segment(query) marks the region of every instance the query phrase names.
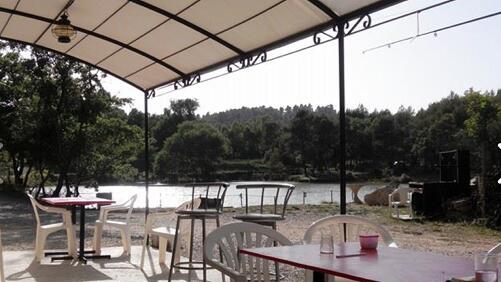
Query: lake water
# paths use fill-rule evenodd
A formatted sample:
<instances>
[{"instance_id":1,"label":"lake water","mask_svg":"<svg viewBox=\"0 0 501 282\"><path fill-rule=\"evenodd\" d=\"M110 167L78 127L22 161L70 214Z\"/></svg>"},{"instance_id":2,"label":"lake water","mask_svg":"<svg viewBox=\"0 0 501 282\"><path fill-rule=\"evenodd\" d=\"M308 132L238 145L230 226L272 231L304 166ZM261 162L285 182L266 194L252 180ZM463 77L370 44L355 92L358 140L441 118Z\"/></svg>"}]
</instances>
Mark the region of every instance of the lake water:
<instances>
[{"instance_id":1,"label":"lake water","mask_svg":"<svg viewBox=\"0 0 501 282\"><path fill-rule=\"evenodd\" d=\"M331 191L333 201L339 203L339 184L296 183L288 182L296 186L288 204L303 204L304 191L307 195L304 199L306 204L318 204L331 201ZM153 208L156 207L176 207L181 203L191 198L191 188L187 187L157 184L152 184L149 188L149 206ZM134 185L119 185L115 186L99 186L99 192L111 192L114 200L118 203L124 202L133 195L137 193L138 197L135 206L141 208L146 207L146 195L144 186ZM248 183L253 182L230 182L225 201L225 207L241 207L241 201L240 193L244 193L244 190L238 190L234 187L239 184ZM261 193L260 188L253 191L249 189L249 205L259 205L259 201ZM359 196L362 200L364 195L375 190L376 186L368 185L362 188L359 193ZM273 200L273 196L265 194L265 203L272 204ZM347 188L347 202L352 202L351 190ZM81 193L93 192L93 189L81 189ZM245 201L245 194L242 199Z\"/></svg>"}]
</instances>

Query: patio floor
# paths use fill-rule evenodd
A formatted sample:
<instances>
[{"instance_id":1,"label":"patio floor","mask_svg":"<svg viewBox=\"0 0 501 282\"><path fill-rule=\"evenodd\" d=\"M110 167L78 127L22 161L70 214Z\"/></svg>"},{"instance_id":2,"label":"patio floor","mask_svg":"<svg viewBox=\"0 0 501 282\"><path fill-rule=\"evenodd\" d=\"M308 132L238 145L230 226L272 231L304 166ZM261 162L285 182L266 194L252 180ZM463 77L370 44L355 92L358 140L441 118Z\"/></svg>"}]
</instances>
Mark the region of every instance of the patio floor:
<instances>
[{"instance_id":1,"label":"patio floor","mask_svg":"<svg viewBox=\"0 0 501 282\"><path fill-rule=\"evenodd\" d=\"M121 247L103 248L102 254L111 254L112 260L89 260L87 265L76 262L68 261L51 263L49 258L45 258L40 265L33 261L34 255L34 251L4 251L4 262L6 281L27 281L50 282L63 281L67 282L72 281L138 281L168 281L169 266L160 266L158 263L158 251L151 248L145 260L144 272L139 268L141 248L140 246L132 246L132 257L121 256L123 250ZM188 271L183 271L174 274L173 281L202 281L202 271L188 273ZM216 270L208 270L208 281L222 281L221 275ZM170 262L170 253L167 253L167 262Z\"/></svg>"}]
</instances>

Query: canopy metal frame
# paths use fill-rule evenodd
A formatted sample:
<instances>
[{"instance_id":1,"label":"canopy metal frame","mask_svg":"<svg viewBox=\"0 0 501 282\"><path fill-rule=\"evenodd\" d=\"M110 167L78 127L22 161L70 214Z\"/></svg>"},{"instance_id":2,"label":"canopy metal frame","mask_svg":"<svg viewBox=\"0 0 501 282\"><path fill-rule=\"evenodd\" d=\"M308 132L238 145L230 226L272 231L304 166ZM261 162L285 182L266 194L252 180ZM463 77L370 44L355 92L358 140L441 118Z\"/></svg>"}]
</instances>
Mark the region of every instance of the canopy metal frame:
<instances>
[{"instance_id":1,"label":"canopy metal frame","mask_svg":"<svg viewBox=\"0 0 501 282\"><path fill-rule=\"evenodd\" d=\"M333 19L329 22L319 27L299 33L292 37L280 40L268 45L240 55L238 58L234 58L186 75L185 79L168 82L154 87L155 89L166 85L170 83L174 83L174 89L190 86L200 80L201 73L206 73L225 66L228 73L232 72L234 68L241 69L255 65L258 60L265 62L267 58L267 51L278 48L313 35L313 40L316 45L323 43L319 35L323 34L333 39L338 39L338 65L339 97L339 109L340 133L339 137L340 151L339 159L340 181L340 214L347 214L346 199L346 122L345 99L345 62L344 41L345 37L371 27L372 20L370 14L405 0L389 1L380 1L342 17L340 17L321 2L317 0L308 0L318 7L325 13ZM148 100L155 96L154 90L145 90L145 166L148 170L149 164L148 150L149 138L147 118L148 118ZM146 175L146 191L148 191L149 181L147 172ZM326 30L331 30L335 33L334 37L326 33ZM353 25L349 23L355 21ZM146 211L148 212L148 203Z\"/></svg>"},{"instance_id":2,"label":"canopy metal frame","mask_svg":"<svg viewBox=\"0 0 501 282\"><path fill-rule=\"evenodd\" d=\"M133 82L129 77L135 74L120 75L97 65L106 59L103 59L96 64L68 54L73 47L63 52L38 44L42 37L50 31L50 27L60 15L73 4L75 0L68 0L62 10L58 11L56 17L50 18L16 9L21 0L17 0L14 9L0 7L0 12L10 14L0 34L0 39L19 43L39 48L59 54L88 65L113 76L140 90L144 95L144 115L145 185L147 198L146 209L146 215L149 211L148 195L150 166L149 153L149 120L148 101L155 96L155 89L168 85L172 85L177 89L189 86L201 81L201 76L209 72L225 67L228 72L248 67L267 61L267 52L311 36L312 36L316 45L321 42L321 35L330 29L335 33L334 38L338 39L339 75L339 98L340 142L341 152L339 157L340 179L340 210L342 214L346 214L346 169L345 98L345 81L344 38L349 35L370 27L371 23L370 14L397 4L406 0L380 0L347 13L340 16L320 0L307 0L325 14L330 20L247 51L244 51L217 35L221 33L213 33L178 15L200 1L195 1L177 14L172 13L153 5L146 1L136 0L130 0L125 2L111 15L91 30L76 26L73 26L77 31L104 41L116 45L120 48L109 56L124 49L151 61L156 64L177 75L174 79L169 79L150 87L145 87ZM206 40L211 40L235 54L226 59L214 63L185 73L171 64L165 62L165 58L159 58L131 45L145 34L128 43L123 42L98 32L97 29L116 13L129 4L133 3L164 17L164 21L157 26L171 20L176 22L206 37L193 44L198 44ZM42 33L32 42L9 38L2 34L13 15L43 22L47 24ZM266 10L262 11L251 17L243 20L240 24L248 21L287 1L283 0L277 2ZM146 65L145 67L135 71L138 72L150 66ZM355 24L350 25L353 20ZM80 39L77 43L85 39Z\"/></svg>"}]
</instances>

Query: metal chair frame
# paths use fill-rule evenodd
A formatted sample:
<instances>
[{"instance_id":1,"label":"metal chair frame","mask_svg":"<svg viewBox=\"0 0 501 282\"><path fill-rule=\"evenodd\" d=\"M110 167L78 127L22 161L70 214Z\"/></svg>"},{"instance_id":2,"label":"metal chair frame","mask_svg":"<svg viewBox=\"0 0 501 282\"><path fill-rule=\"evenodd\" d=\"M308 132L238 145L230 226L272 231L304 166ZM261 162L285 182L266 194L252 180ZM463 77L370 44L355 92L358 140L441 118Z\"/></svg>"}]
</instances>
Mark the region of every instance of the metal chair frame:
<instances>
[{"instance_id":1,"label":"metal chair frame","mask_svg":"<svg viewBox=\"0 0 501 282\"><path fill-rule=\"evenodd\" d=\"M272 226L272 228L276 230L276 221L285 219L285 214L289 200L296 186L290 184L284 183L253 183L251 184L245 184L237 185L236 189L245 189L245 214L248 216L235 215L234 218L240 220L247 222L252 222L264 225ZM277 215L280 217L272 218L264 218L261 216L252 217L249 213L249 189L261 189L261 196L259 210L260 215L267 215L264 213L265 195L265 190L276 189L276 192L273 201L273 214L269 215ZM280 212L278 210L278 199L281 194L280 192L285 190L284 200L282 204L282 208Z\"/></svg>"},{"instance_id":2,"label":"metal chair frame","mask_svg":"<svg viewBox=\"0 0 501 282\"><path fill-rule=\"evenodd\" d=\"M182 210L176 210L177 218L172 254L171 262L169 270L169 276L168 281L171 281L174 268L188 270L203 270L203 281L207 281L207 265L205 259L201 261L193 261L193 250L194 232L195 220L200 220L202 224L202 242L205 247L206 229L206 219L215 219L217 228L220 228L220 220L219 216L223 211L225 197L229 184L225 182L203 182L199 183L190 183L182 185L185 187L191 187L191 200L195 201L195 192L196 188L205 188L205 201L197 208ZM190 220L190 236L189 261L181 262L177 262L175 259L177 255L178 248L181 222L183 220ZM209 200L211 199L215 200L216 204L215 208L209 207ZM217 192L216 198L209 198L214 190L218 191ZM202 264L201 267L194 266Z\"/></svg>"}]
</instances>

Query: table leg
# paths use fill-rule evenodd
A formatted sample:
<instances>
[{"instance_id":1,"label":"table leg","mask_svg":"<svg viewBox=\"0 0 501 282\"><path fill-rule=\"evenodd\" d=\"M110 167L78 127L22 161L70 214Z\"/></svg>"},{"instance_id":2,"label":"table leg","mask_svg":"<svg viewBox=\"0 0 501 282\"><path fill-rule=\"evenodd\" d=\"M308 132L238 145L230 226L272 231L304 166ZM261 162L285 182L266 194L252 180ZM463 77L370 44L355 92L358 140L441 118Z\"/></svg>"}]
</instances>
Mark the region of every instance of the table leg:
<instances>
[{"instance_id":1,"label":"table leg","mask_svg":"<svg viewBox=\"0 0 501 282\"><path fill-rule=\"evenodd\" d=\"M323 282L328 281L326 275L324 273L320 272L313 272L313 282Z\"/></svg>"},{"instance_id":2,"label":"table leg","mask_svg":"<svg viewBox=\"0 0 501 282\"><path fill-rule=\"evenodd\" d=\"M95 253L95 251L85 251L85 206L81 204L80 209L80 219L79 226L80 224L79 237L79 249L78 260L83 262L85 264L87 263L87 259L99 259L104 258L108 259L112 258L108 255L95 255L87 256L85 255L86 253L91 254ZM51 258L51 261L60 260L70 260L74 258L70 256L65 256L63 257L55 257ZM62 254L66 254L68 253L64 253Z\"/></svg>"},{"instance_id":3,"label":"table leg","mask_svg":"<svg viewBox=\"0 0 501 282\"><path fill-rule=\"evenodd\" d=\"M80 239L79 246L79 257L78 255L79 260L84 262L85 263L86 263L85 254L85 206L81 204L80 209L80 221L79 223L80 227L79 234L79 241Z\"/></svg>"}]
</instances>

